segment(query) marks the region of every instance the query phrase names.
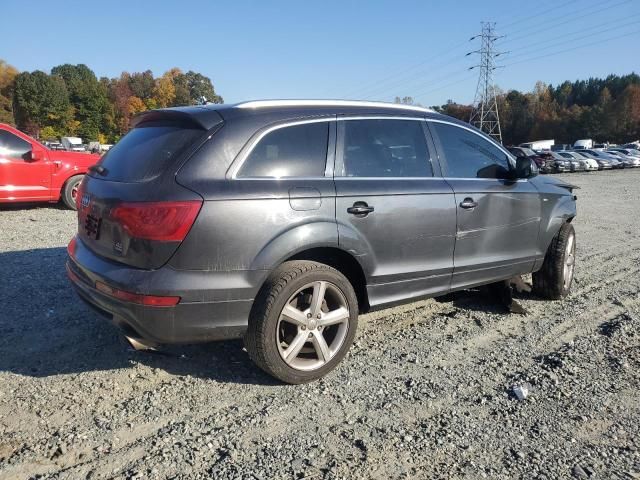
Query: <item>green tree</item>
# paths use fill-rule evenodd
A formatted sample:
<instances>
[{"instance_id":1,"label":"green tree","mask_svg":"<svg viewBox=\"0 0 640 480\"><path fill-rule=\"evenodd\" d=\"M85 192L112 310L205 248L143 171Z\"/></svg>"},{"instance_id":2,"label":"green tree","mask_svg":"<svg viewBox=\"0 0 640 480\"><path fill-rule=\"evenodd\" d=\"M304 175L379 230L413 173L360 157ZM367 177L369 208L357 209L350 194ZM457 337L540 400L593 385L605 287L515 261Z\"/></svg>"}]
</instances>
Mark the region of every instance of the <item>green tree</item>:
<instances>
[{"instance_id":1,"label":"green tree","mask_svg":"<svg viewBox=\"0 0 640 480\"><path fill-rule=\"evenodd\" d=\"M189 71L184 75L189 93L190 103L193 104L198 103L203 96L209 102L218 104L223 103L223 98L216 94L212 81L207 77L199 73Z\"/></svg>"},{"instance_id":2,"label":"green tree","mask_svg":"<svg viewBox=\"0 0 640 480\"><path fill-rule=\"evenodd\" d=\"M74 65L64 64L53 68L51 72L52 76L60 76L65 82L71 102L75 109L75 120L80 122L78 134L87 141L97 139L102 126L108 103L105 90L98 81L93 71L83 64Z\"/></svg>"},{"instance_id":3,"label":"green tree","mask_svg":"<svg viewBox=\"0 0 640 480\"><path fill-rule=\"evenodd\" d=\"M13 125L15 122L13 115L13 110L12 106L13 100L13 91L15 78L18 73L17 69L0 59L0 123L8 123Z\"/></svg>"},{"instance_id":4,"label":"green tree","mask_svg":"<svg viewBox=\"0 0 640 480\"><path fill-rule=\"evenodd\" d=\"M37 136L41 128L50 126L59 131L63 130L69 119L71 108L69 97L64 80L57 76L50 76L41 71L23 72L16 75L13 100L13 107L16 124L20 129Z\"/></svg>"},{"instance_id":5,"label":"green tree","mask_svg":"<svg viewBox=\"0 0 640 480\"><path fill-rule=\"evenodd\" d=\"M155 81L152 71L147 70L144 72L135 72L130 74L129 79L129 87L133 95L146 102L152 98L154 93Z\"/></svg>"}]
</instances>

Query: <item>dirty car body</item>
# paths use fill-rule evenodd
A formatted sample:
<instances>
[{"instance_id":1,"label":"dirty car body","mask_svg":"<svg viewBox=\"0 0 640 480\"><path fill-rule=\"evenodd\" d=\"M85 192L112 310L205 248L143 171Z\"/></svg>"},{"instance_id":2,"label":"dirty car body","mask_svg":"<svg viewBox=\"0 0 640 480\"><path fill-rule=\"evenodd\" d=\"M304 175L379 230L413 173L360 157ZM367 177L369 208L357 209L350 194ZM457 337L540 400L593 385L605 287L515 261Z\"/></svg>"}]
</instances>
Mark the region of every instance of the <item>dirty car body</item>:
<instances>
[{"instance_id":1,"label":"dirty car body","mask_svg":"<svg viewBox=\"0 0 640 480\"><path fill-rule=\"evenodd\" d=\"M425 109L359 102L262 102L233 105L190 107L152 111L138 117L133 130L102 159L102 171L90 172L81 187L77 235L69 246L68 273L80 296L131 336L148 344L203 342L244 336L255 300L272 272L289 260L311 260L335 267L353 285L361 312L502 280L540 270L549 246L560 227L577 215L573 187L553 178L536 176L535 170L516 179L517 160L502 146L467 124ZM153 149L154 142L161 144L163 163L157 166L140 145ZM131 166L133 157L141 159L137 167Z\"/></svg>"}]
</instances>

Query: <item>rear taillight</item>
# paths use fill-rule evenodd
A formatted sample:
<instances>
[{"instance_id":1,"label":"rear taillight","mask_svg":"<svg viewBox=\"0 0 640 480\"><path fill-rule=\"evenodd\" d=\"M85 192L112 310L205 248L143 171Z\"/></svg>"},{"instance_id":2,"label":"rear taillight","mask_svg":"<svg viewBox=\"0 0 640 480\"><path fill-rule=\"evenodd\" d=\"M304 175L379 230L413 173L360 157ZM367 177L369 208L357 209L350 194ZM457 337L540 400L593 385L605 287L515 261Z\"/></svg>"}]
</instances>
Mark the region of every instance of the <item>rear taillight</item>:
<instances>
[{"instance_id":1,"label":"rear taillight","mask_svg":"<svg viewBox=\"0 0 640 480\"><path fill-rule=\"evenodd\" d=\"M82 208L82 199L84 192L84 182L81 182L77 189L75 199L76 210L81 212Z\"/></svg>"},{"instance_id":2,"label":"rear taillight","mask_svg":"<svg viewBox=\"0 0 640 480\"><path fill-rule=\"evenodd\" d=\"M124 203L114 208L110 215L111 219L119 223L130 236L140 239L159 241L183 241L194 222L202 205L202 201L178 201L176 202L146 202Z\"/></svg>"},{"instance_id":3,"label":"rear taillight","mask_svg":"<svg viewBox=\"0 0 640 480\"><path fill-rule=\"evenodd\" d=\"M178 296L159 296L139 294L125 291L110 286L97 280L94 287L99 291L107 295L122 301L149 306L164 307L174 306L178 304L181 298Z\"/></svg>"},{"instance_id":4,"label":"rear taillight","mask_svg":"<svg viewBox=\"0 0 640 480\"><path fill-rule=\"evenodd\" d=\"M75 256L76 249L77 245L76 244L77 240L75 235L70 241L67 247L67 250L69 257L74 258Z\"/></svg>"}]
</instances>

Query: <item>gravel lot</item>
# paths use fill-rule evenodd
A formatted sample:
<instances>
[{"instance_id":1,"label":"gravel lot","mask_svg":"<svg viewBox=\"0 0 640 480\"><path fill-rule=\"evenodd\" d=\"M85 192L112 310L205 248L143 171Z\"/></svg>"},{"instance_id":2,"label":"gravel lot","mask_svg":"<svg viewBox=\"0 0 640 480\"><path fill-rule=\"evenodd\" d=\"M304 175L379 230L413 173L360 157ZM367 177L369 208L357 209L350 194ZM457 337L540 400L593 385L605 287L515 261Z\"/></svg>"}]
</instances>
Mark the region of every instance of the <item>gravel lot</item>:
<instances>
[{"instance_id":1,"label":"gravel lot","mask_svg":"<svg viewBox=\"0 0 640 480\"><path fill-rule=\"evenodd\" d=\"M636 208L640 193L640 170L563 175L578 186L578 261L573 294L563 301L543 302L525 293L518 296L528 315L507 314L483 292L465 292L443 301L429 300L364 316L354 348L336 372L319 382L302 386L279 386L251 364L240 342L171 348L163 354L133 352L119 338L115 329L92 313L74 295L64 273L65 246L75 229L74 213L55 206L0 209L0 270L3 287L0 303L0 478L213 478L217 479L332 478L640 478L640 219ZM530 394L523 402L514 397L511 386L529 384Z\"/></svg>"}]
</instances>

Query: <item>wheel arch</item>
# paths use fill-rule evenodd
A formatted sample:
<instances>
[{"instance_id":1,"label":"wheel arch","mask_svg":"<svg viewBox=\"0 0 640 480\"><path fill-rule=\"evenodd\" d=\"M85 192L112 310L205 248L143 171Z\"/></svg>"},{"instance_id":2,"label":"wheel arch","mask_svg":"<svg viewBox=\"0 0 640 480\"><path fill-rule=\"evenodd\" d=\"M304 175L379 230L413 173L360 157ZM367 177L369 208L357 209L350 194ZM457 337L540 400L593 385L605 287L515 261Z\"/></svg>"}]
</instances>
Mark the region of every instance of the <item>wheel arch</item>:
<instances>
[{"instance_id":1,"label":"wheel arch","mask_svg":"<svg viewBox=\"0 0 640 480\"><path fill-rule=\"evenodd\" d=\"M353 255L346 251L336 247L315 247L298 252L283 261L306 260L326 264L342 273L349 281L353 287L357 297L359 309L361 313L367 312L370 308L366 285L366 279L363 268L358 261Z\"/></svg>"},{"instance_id":2,"label":"wheel arch","mask_svg":"<svg viewBox=\"0 0 640 480\"><path fill-rule=\"evenodd\" d=\"M560 230L563 224L567 223L571 223L577 214L576 203L572 195L562 195L547 214L543 216L543 220L540 231L540 252L546 253L553 239Z\"/></svg>"}]
</instances>

